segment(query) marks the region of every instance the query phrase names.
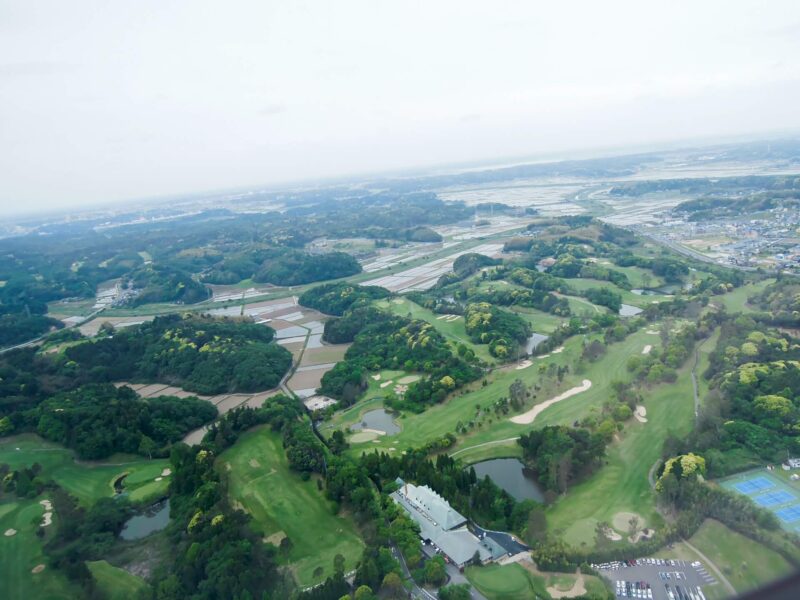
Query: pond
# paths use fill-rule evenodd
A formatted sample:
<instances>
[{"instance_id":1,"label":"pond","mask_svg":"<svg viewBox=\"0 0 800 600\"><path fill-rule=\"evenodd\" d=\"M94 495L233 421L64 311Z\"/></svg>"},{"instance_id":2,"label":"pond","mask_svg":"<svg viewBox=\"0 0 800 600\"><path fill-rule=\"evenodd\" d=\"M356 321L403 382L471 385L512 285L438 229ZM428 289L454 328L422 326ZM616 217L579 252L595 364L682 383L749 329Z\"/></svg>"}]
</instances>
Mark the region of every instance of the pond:
<instances>
[{"instance_id":1,"label":"pond","mask_svg":"<svg viewBox=\"0 0 800 600\"><path fill-rule=\"evenodd\" d=\"M544 499L543 492L531 470L525 467L521 461L515 458L500 458L483 461L472 465L479 479L483 479L487 474L495 484L506 491L514 498L519 501L530 499L543 503Z\"/></svg>"},{"instance_id":2,"label":"pond","mask_svg":"<svg viewBox=\"0 0 800 600\"><path fill-rule=\"evenodd\" d=\"M382 409L371 410L362 415L361 422L351 426L350 430L357 431L368 429L385 432L388 436L401 432L400 428L394 421L395 414Z\"/></svg>"},{"instance_id":3,"label":"pond","mask_svg":"<svg viewBox=\"0 0 800 600\"><path fill-rule=\"evenodd\" d=\"M619 313L620 316L627 317L635 316L643 312L644 310L638 307L626 304L622 304Z\"/></svg>"},{"instance_id":4,"label":"pond","mask_svg":"<svg viewBox=\"0 0 800 600\"><path fill-rule=\"evenodd\" d=\"M125 526L120 535L123 540L134 540L142 538L165 528L169 521L170 512L169 499L165 499L147 508L143 513L133 516L126 522Z\"/></svg>"},{"instance_id":5,"label":"pond","mask_svg":"<svg viewBox=\"0 0 800 600\"><path fill-rule=\"evenodd\" d=\"M631 289L631 292L636 295L644 296L653 295L660 295L657 291L650 289Z\"/></svg>"},{"instance_id":6,"label":"pond","mask_svg":"<svg viewBox=\"0 0 800 600\"><path fill-rule=\"evenodd\" d=\"M550 337L542 334L534 333L527 340L525 349L527 354L531 354L542 342L546 341Z\"/></svg>"}]
</instances>

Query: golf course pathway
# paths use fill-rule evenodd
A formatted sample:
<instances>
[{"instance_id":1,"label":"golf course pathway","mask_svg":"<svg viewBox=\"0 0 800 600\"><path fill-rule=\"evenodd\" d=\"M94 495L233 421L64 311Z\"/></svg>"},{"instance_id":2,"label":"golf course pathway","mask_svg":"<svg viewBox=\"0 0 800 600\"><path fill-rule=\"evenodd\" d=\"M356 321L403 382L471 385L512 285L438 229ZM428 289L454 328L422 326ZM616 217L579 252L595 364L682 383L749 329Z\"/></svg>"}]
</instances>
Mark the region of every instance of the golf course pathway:
<instances>
[{"instance_id":1,"label":"golf course pathway","mask_svg":"<svg viewBox=\"0 0 800 600\"><path fill-rule=\"evenodd\" d=\"M721 571L713 562L698 549L687 540L683 539L684 544L698 555L701 559L705 561L728 590L733 597L738 593Z\"/></svg>"},{"instance_id":2,"label":"golf course pathway","mask_svg":"<svg viewBox=\"0 0 800 600\"><path fill-rule=\"evenodd\" d=\"M492 445L501 444L509 442L513 442L519 439L519 435L515 437L513 437L500 440L495 440L486 442L476 445L464 448L461 449L449 455L453 457L463 452L476 448Z\"/></svg>"}]
</instances>

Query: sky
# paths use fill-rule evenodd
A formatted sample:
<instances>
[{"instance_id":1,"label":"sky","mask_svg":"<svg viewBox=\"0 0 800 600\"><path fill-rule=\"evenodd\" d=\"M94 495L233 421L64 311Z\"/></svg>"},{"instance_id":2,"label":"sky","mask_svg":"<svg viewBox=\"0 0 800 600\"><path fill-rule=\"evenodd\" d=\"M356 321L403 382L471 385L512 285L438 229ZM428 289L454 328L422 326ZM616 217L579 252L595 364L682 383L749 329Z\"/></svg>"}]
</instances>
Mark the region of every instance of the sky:
<instances>
[{"instance_id":1,"label":"sky","mask_svg":"<svg viewBox=\"0 0 800 600\"><path fill-rule=\"evenodd\" d=\"M78 207L107 202L449 164L721 136L797 131L800 125L800 4L797 0L743 1L557 1L384 0L132 1L0 0L0 214Z\"/></svg>"}]
</instances>

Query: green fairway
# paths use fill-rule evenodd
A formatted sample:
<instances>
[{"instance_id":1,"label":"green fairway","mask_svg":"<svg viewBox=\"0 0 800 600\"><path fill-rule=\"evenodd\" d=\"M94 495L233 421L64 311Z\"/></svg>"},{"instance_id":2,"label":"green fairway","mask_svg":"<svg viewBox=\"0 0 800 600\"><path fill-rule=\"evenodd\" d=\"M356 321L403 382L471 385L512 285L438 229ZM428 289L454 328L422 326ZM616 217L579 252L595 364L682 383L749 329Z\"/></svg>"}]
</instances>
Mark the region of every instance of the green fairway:
<instances>
[{"instance_id":1,"label":"green fairway","mask_svg":"<svg viewBox=\"0 0 800 600\"><path fill-rule=\"evenodd\" d=\"M432 325L447 339L457 344L461 343L472 349L477 357L489 363L494 364L496 360L488 353L488 345L482 344L473 344L466 332L463 316L451 321L441 318L445 315L437 314L403 297L375 302L377 306L400 316L406 316L410 314L412 318L426 321Z\"/></svg>"},{"instance_id":2,"label":"green fairway","mask_svg":"<svg viewBox=\"0 0 800 600\"><path fill-rule=\"evenodd\" d=\"M47 560L43 553L42 544L47 541L50 531L43 540L37 537L35 533L41 520L44 510L37 499L0 503L0 587L3 591L2 596L3 600L53 600L80 597L79 591L60 573L46 566L40 573L32 573L32 569L38 565L46 565ZM3 534L10 529L14 529L18 532L11 537ZM54 525L49 528L57 527L57 515L54 515Z\"/></svg>"},{"instance_id":3,"label":"green fairway","mask_svg":"<svg viewBox=\"0 0 800 600\"><path fill-rule=\"evenodd\" d=\"M746 304L748 297L755 295L763 291L769 284L774 283L775 279L767 279L762 281L754 283L750 283L735 289L729 293L716 297L712 297L712 302L717 303L722 302L730 313L743 312L755 312L758 310Z\"/></svg>"},{"instance_id":4,"label":"green fairway","mask_svg":"<svg viewBox=\"0 0 800 600\"><path fill-rule=\"evenodd\" d=\"M648 527L660 524L662 520L655 508L654 498L648 480L648 472L660 455L663 441L671 433L682 436L687 434L693 425L694 405L689 363L679 371L677 383L658 386L645 395L644 405L647 410L647 424L632 420L627 422L621 440L609 447L605 466L588 480L572 488L547 511L549 529L554 532L562 531L565 540L574 545L586 544L593 545L596 525L599 521L613 522L615 514L622 512L637 513Z\"/></svg>"},{"instance_id":5,"label":"green fairway","mask_svg":"<svg viewBox=\"0 0 800 600\"><path fill-rule=\"evenodd\" d=\"M540 374L538 370L540 364L569 365L572 370L581 352L581 338L574 337L566 342L563 351L546 357L534 359L532 366L518 370L515 363L495 370L486 377L490 384L484 387L481 381L475 382L450 398L445 403L434 406L421 414L404 413L398 421L403 430L396 435L380 437L377 441L353 445L350 452L357 455L365 450L394 448L398 451L411 447L418 447L449 432L455 433L458 422L465 424L476 419L476 404L488 409L498 398L507 396L510 385L517 377L530 386L536 384L543 387L535 401L543 401L580 383L582 379L590 379L593 384L590 389L549 407L535 421L535 426L559 423L571 423L585 415L594 407L600 406L608 397L610 383L615 380L627 381L631 378L625 366L630 355L640 354L645 345L661 346L659 337L640 331L631 335L624 341L610 345L606 354L596 362L587 364L584 372L568 374L561 384ZM451 452L455 452L481 444L512 438L528 431L533 426L513 424L510 419L513 414L497 416L492 412L484 414L466 434L458 434L458 441Z\"/></svg>"},{"instance_id":6,"label":"green fairway","mask_svg":"<svg viewBox=\"0 0 800 600\"><path fill-rule=\"evenodd\" d=\"M707 519L688 541L696 548L712 561L722 572L736 590L740 594L775 580L792 572L792 566L780 555L765 546L730 529L718 521ZM704 560L685 544L677 543L671 551L667 551L663 556L692 560ZM725 597L725 588L718 584L715 591L721 593L716 597ZM713 575L713 569L708 571Z\"/></svg>"},{"instance_id":7,"label":"green fairway","mask_svg":"<svg viewBox=\"0 0 800 600\"><path fill-rule=\"evenodd\" d=\"M652 303L670 300L668 296L655 294L651 295L639 295L627 290L618 287L611 282L586 278L588 279L568 279L567 283L576 290L584 291L590 288L607 288L616 293L620 294L623 303L629 304L643 308Z\"/></svg>"},{"instance_id":8,"label":"green fairway","mask_svg":"<svg viewBox=\"0 0 800 600\"><path fill-rule=\"evenodd\" d=\"M231 497L253 516L255 529L277 545L285 534L293 544L288 558L299 584L305 586L320 582L333 573L333 560L336 554L342 554L346 560L346 571L354 568L362 552L363 544L351 520L332 514L332 504L326 500L314 480L303 481L299 475L290 471L280 437L265 426L245 433L233 447L219 457L220 469L229 475ZM322 569L323 575L313 575L318 568Z\"/></svg>"},{"instance_id":9,"label":"green fairway","mask_svg":"<svg viewBox=\"0 0 800 600\"><path fill-rule=\"evenodd\" d=\"M7 438L0 441L0 464L9 464L12 469L32 466L35 462L43 466L40 477L53 479L56 483L75 496L84 505L89 504L102 497L114 496L113 482L121 475L128 474L125 480L125 488L133 502L143 502L165 495L169 482L169 477L163 477L159 483L154 480L160 476L163 469L169 467L169 462L165 459L148 460L136 457L111 457L102 462L75 462L73 452L61 446L44 440L33 434L24 434Z\"/></svg>"},{"instance_id":10,"label":"green fairway","mask_svg":"<svg viewBox=\"0 0 800 600\"><path fill-rule=\"evenodd\" d=\"M534 575L519 564L501 565L492 564L480 567L468 567L465 572L466 576L472 585L490 600L525 600L538 597L551 598L546 590L545 579Z\"/></svg>"},{"instance_id":11,"label":"green fairway","mask_svg":"<svg viewBox=\"0 0 800 600\"><path fill-rule=\"evenodd\" d=\"M140 578L120 568L113 566L105 560L86 562L100 590L108 600L123 600L134 599L148 589L146 582Z\"/></svg>"}]
</instances>

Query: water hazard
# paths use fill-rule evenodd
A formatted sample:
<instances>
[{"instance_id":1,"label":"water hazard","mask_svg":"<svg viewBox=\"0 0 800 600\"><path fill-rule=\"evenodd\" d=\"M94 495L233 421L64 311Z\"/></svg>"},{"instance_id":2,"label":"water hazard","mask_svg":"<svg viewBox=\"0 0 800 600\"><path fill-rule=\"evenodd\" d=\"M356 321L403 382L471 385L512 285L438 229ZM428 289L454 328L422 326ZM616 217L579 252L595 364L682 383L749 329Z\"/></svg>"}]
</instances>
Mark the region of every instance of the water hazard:
<instances>
[{"instance_id":1,"label":"water hazard","mask_svg":"<svg viewBox=\"0 0 800 600\"><path fill-rule=\"evenodd\" d=\"M472 465L476 472L477 476L481 479L488 475L495 484L507 492L518 501L529 499L544 503L543 492L531 470L525 467L521 461L515 458L500 458L480 462Z\"/></svg>"},{"instance_id":2,"label":"water hazard","mask_svg":"<svg viewBox=\"0 0 800 600\"><path fill-rule=\"evenodd\" d=\"M169 521L170 512L169 499L165 499L147 508L143 513L133 516L126 522L125 526L120 535L125 540L134 540L142 538L165 528Z\"/></svg>"},{"instance_id":3,"label":"water hazard","mask_svg":"<svg viewBox=\"0 0 800 600\"><path fill-rule=\"evenodd\" d=\"M358 431L366 429L385 432L389 436L400 432L400 428L394 421L394 414L382 408L380 409L372 410L365 413L362 417L361 422L351 426L351 430Z\"/></svg>"}]
</instances>

